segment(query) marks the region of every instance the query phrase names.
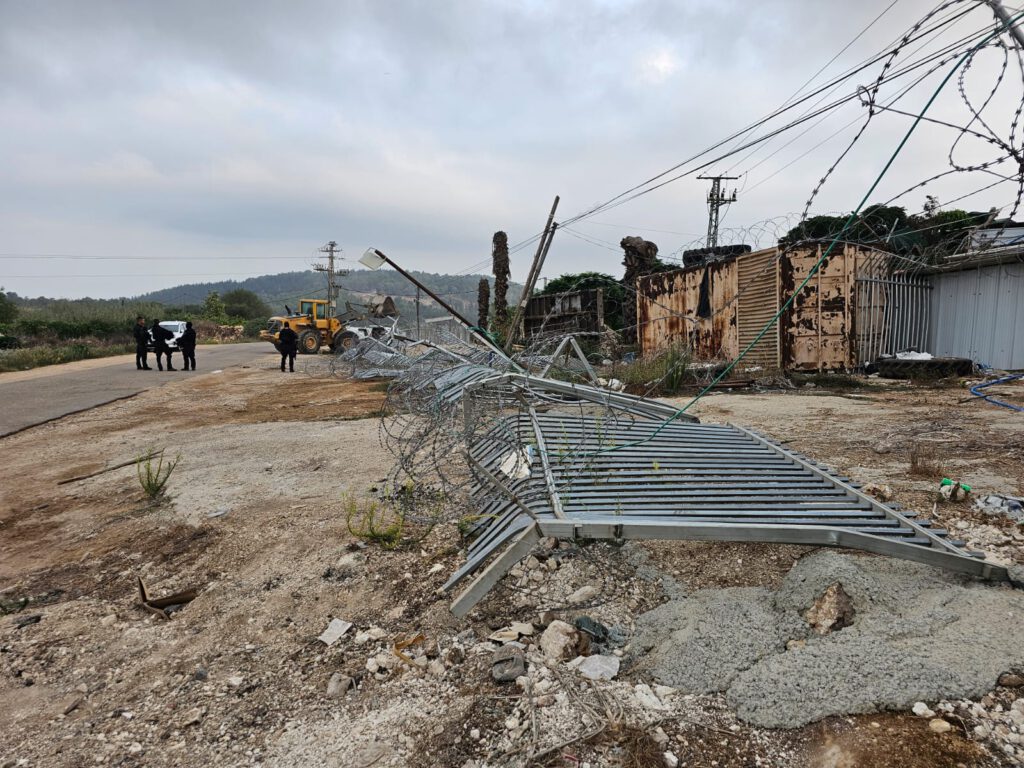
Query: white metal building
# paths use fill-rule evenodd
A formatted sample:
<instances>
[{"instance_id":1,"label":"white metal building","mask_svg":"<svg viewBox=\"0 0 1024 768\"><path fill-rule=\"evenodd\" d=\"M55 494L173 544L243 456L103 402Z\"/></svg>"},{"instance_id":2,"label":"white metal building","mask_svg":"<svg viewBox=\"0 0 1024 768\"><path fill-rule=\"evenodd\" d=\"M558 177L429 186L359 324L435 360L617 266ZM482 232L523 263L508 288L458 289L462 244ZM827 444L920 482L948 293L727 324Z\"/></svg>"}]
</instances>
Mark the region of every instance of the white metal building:
<instances>
[{"instance_id":1,"label":"white metal building","mask_svg":"<svg viewBox=\"0 0 1024 768\"><path fill-rule=\"evenodd\" d=\"M1003 370L1024 369L1024 251L1018 245L973 255L968 254L935 270L929 277L931 282L928 351L937 356L962 357Z\"/></svg>"}]
</instances>

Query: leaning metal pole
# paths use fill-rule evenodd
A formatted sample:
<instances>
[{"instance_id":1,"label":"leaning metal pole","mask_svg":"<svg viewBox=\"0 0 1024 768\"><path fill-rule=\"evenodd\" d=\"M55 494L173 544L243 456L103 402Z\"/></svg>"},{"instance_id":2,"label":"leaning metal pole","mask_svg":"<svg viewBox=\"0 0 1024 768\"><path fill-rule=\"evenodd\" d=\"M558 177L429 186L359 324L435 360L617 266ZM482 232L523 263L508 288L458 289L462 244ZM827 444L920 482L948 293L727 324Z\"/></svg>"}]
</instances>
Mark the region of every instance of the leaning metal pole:
<instances>
[{"instance_id":1,"label":"leaning metal pole","mask_svg":"<svg viewBox=\"0 0 1024 768\"><path fill-rule=\"evenodd\" d=\"M500 346L496 344L449 304L438 295L378 249L372 248L368 250L384 262L388 264L414 285L428 295L465 327L471 335L512 364L517 370L522 371L521 367L510 358Z\"/></svg>"},{"instance_id":2,"label":"leaning metal pole","mask_svg":"<svg viewBox=\"0 0 1024 768\"><path fill-rule=\"evenodd\" d=\"M505 348L509 355L512 351L512 347L525 311L526 306L537 280L553 235L554 218L560 198L555 196L544 230L538 243L538 247L524 286L523 292L518 303L511 323L509 327L509 333Z\"/></svg>"},{"instance_id":3,"label":"leaning metal pole","mask_svg":"<svg viewBox=\"0 0 1024 768\"><path fill-rule=\"evenodd\" d=\"M1003 6L1001 0L986 0L996 17L1001 21L1020 47L1024 49L1024 35L1017 26L1018 22L1014 22Z\"/></svg>"}]
</instances>

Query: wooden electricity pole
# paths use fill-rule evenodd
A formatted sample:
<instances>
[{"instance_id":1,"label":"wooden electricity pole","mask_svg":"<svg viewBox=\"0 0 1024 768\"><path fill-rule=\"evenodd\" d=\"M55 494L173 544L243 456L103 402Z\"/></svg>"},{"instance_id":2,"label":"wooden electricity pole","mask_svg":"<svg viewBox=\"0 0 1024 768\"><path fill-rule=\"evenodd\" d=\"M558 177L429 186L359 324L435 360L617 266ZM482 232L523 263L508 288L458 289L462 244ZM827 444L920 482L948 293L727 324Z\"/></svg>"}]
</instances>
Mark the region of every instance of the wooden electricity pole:
<instances>
[{"instance_id":1,"label":"wooden electricity pole","mask_svg":"<svg viewBox=\"0 0 1024 768\"><path fill-rule=\"evenodd\" d=\"M523 291L508 329L508 333L504 349L506 354L510 354L514 343L518 336L526 305L530 298L539 276L557 226L554 218L560 199L556 194L544 230L539 242Z\"/></svg>"}]
</instances>

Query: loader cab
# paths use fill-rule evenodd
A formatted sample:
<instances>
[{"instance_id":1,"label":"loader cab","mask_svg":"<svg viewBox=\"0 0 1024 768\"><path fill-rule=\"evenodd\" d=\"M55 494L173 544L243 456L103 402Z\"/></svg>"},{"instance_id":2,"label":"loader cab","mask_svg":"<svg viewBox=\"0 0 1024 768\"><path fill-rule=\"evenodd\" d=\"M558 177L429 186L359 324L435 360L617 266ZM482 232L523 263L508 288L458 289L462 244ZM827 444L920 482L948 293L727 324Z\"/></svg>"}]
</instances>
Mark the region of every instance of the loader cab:
<instances>
[{"instance_id":1,"label":"loader cab","mask_svg":"<svg viewBox=\"0 0 1024 768\"><path fill-rule=\"evenodd\" d=\"M299 304L299 314L311 317L314 322L323 321L327 320L327 302L315 300L302 300Z\"/></svg>"}]
</instances>

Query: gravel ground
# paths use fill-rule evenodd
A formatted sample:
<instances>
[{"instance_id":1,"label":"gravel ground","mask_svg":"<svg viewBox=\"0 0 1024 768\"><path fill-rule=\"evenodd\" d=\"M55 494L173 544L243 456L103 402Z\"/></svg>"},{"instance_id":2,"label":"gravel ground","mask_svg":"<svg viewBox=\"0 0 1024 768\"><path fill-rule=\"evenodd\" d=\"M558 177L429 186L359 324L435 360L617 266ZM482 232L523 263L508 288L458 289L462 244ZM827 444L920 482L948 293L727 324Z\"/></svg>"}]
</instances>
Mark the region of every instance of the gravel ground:
<instances>
[{"instance_id":1,"label":"gravel ground","mask_svg":"<svg viewBox=\"0 0 1024 768\"><path fill-rule=\"evenodd\" d=\"M367 498L391 465L377 438L380 386L253 369L203 375L0 440L0 612L0 766L378 766L663 765L671 758L690 766L986 766L1018 764L1024 709L1015 678L994 679L1019 664L1016 596L1004 589L973 585L909 564L789 546L663 542L544 546L511 573L463 622L453 619L437 589L463 560L458 533L446 525L391 549L358 541L347 526L348 499ZM1021 493L1024 438L1003 411L958 402L961 389L888 388L857 393L718 394L700 403L702 419L748 423L863 481L889 485L897 502L930 515L938 477L909 475L908 448L928 444L946 471L986 492ZM943 505L933 515L996 561L1020 563L1024 538L1011 522L978 514L967 505ZM598 653L620 661L613 680L588 680L565 658L551 658L539 640L556 619L571 624L585 615L613 630L615 642L591 643L574 629L572 653ZM813 639L800 619L802 608L831 578L842 578L858 610L853 626ZM153 446L183 457L169 484L169 503L145 503L132 466L58 484L130 459ZM520 638L525 674L506 684L491 679L491 660L514 621L532 625ZM141 609L138 577L158 596L195 586L199 595L167 621ZM876 680L881 670L926 665L946 669L906 692ZM657 670L671 655L704 662L667 685ZM333 617L354 625L330 648L316 639ZM862 668L880 697L858 696L850 680ZM868 638L880 639L891 659L862 656ZM680 617L660 635L648 626L674 612ZM591 597L572 605L567 597L586 586ZM917 695L928 716L906 712ZM804 648L785 650L785 642L803 635ZM718 631L723 647L706 647Z\"/></svg>"}]
</instances>

